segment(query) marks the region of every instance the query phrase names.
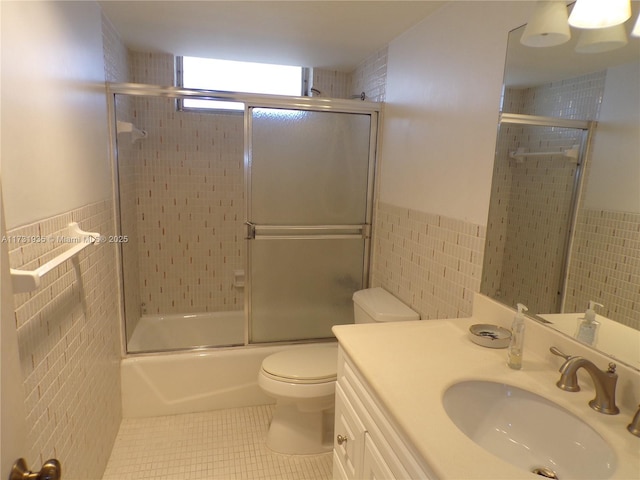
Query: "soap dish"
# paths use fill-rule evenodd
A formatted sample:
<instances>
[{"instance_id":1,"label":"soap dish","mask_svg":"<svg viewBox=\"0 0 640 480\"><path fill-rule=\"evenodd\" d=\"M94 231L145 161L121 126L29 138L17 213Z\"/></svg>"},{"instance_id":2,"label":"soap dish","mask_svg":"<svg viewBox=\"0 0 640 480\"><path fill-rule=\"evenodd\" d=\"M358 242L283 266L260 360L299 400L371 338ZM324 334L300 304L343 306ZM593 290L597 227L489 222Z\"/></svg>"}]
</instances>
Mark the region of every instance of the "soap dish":
<instances>
[{"instance_id":1,"label":"soap dish","mask_svg":"<svg viewBox=\"0 0 640 480\"><path fill-rule=\"evenodd\" d=\"M504 328L495 325L485 324L474 324L469 329L469 338L475 343L482 346L490 348L505 348L509 345L511 337L511 332Z\"/></svg>"}]
</instances>

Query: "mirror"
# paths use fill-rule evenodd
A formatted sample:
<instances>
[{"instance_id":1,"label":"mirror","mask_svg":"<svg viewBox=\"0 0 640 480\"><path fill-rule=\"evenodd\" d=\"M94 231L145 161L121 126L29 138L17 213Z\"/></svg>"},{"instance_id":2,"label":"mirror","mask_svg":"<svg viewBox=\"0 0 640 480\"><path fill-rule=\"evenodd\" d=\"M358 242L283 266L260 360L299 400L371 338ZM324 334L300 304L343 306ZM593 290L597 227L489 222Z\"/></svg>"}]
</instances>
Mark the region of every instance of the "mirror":
<instances>
[{"instance_id":1,"label":"mirror","mask_svg":"<svg viewBox=\"0 0 640 480\"><path fill-rule=\"evenodd\" d=\"M579 321L591 301L604 305L595 307L599 324L596 338L582 341L628 365L640 370L640 88L640 38L629 36L625 47L606 52L586 54L574 51L582 31L571 28L571 41L562 45L542 48L527 47L519 43L525 26L509 33L502 106L503 121L499 124L488 224L481 293L512 307L523 302L535 318L577 339ZM579 127L579 122L566 124L547 119L595 120L590 129ZM637 19L640 2L633 2L634 14L625 24L626 32L630 31ZM530 116L545 117L541 122L529 122ZM511 122L508 117L520 119L521 114L524 122Z\"/></svg>"}]
</instances>

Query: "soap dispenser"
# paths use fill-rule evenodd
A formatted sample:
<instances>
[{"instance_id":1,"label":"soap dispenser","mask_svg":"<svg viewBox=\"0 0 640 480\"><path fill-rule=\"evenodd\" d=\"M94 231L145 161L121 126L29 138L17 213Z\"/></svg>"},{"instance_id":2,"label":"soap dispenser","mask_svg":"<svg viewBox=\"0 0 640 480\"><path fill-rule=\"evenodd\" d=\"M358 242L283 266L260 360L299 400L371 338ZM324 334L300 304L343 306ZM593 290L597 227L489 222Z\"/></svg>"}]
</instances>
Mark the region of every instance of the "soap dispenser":
<instances>
[{"instance_id":1,"label":"soap dispenser","mask_svg":"<svg viewBox=\"0 0 640 480\"><path fill-rule=\"evenodd\" d=\"M586 311L584 317L577 319L577 326L575 334L575 338L584 343L594 347L597 341L597 336L600 324L596 319L595 306L603 307L603 305L593 301L589 301L588 309Z\"/></svg>"},{"instance_id":2,"label":"soap dispenser","mask_svg":"<svg viewBox=\"0 0 640 480\"><path fill-rule=\"evenodd\" d=\"M512 334L508 350L508 359L507 363L510 368L518 370L522 368L522 360L524 344L525 323L524 312L529 309L524 305L519 303L517 305L517 312L512 323L511 334Z\"/></svg>"}]
</instances>

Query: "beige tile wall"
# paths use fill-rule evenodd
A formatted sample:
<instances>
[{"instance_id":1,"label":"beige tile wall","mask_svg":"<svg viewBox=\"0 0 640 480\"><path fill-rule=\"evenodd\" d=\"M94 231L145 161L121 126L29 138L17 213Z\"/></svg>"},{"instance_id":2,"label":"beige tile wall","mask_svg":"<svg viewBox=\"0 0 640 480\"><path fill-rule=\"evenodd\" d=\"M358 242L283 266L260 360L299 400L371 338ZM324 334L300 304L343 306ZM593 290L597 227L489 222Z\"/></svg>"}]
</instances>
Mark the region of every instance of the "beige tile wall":
<instances>
[{"instance_id":1,"label":"beige tile wall","mask_svg":"<svg viewBox=\"0 0 640 480\"><path fill-rule=\"evenodd\" d=\"M489 218L490 232L487 239L487 247L491 253L487 256L483 275L485 279L484 286L513 306L519 302L526 304L534 312L550 312L556 310L559 300L558 294L563 275L565 245L571 217L571 203L577 162L561 155L530 157L517 161L509 157L509 152L521 147L530 152L559 151L580 143L582 133L576 130L545 127L503 125L500 131L499 154L494 164L494 183Z\"/></svg>"},{"instance_id":2,"label":"beige tile wall","mask_svg":"<svg viewBox=\"0 0 640 480\"><path fill-rule=\"evenodd\" d=\"M244 269L244 210L243 115L231 113L215 114L176 111L175 101L171 99L144 97L134 99L132 116L136 125L148 132L148 136L133 146L133 171L122 172L121 177L125 184L129 177L135 177L135 222L131 221L131 211L127 215L133 238L137 232L138 268L141 309L143 313L184 313L238 310L243 309L243 290L233 286L234 270ZM173 84L173 56L164 54L131 53L130 68L135 82L163 85Z\"/></svg>"},{"instance_id":3,"label":"beige tile wall","mask_svg":"<svg viewBox=\"0 0 640 480\"><path fill-rule=\"evenodd\" d=\"M42 278L42 286L34 292L15 294L16 319L27 417L29 451L24 453L31 463L37 465L55 456L64 464L64 479L99 479L107 462L121 419L120 381L119 372L120 346L115 267L115 243L108 242L88 247L82 251L77 260L68 261ZM70 247L58 241L56 237L65 235L67 223L76 220L85 231L95 231L108 236L114 234L111 200L106 200L29 225L10 230L7 235L46 239L43 243L19 241L9 243L11 268L33 270Z\"/></svg>"},{"instance_id":4,"label":"beige tile wall","mask_svg":"<svg viewBox=\"0 0 640 480\"><path fill-rule=\"evenodd\" d=\"M603 304L605 308L598 308L598 313L634 328L640 330L640 214L582 209L578 217L573 254L569 272L569 283L567 291L566 311L585 311L590 300L595 300Z\"/></svg>"},{"instance_id":5,"label":"beige tile wall","mask_svg":"<svg viewBox=\"0 0 640 480\"><path fill-rule=\"evenodd\" d=\"M561 151L581 142L581 132L572 129L510 125L501 126L497 144L492 187L492 201L488 220L487 253L484 266L482 292L500 298L506 303L513 306L520 301L536 312L553 312L558 308L560 299L558 293L562 279L563 257L570 214L570 206L576 162L560 155L527 158L519 162L509 158L509 153L520 147L529 152ZM604 87L605 71L527 89L507 89L503 101L503 110L507 112L578 119L592 119L597 117Z\"/></svg>"},{"instance_id":6,"label":"beige tile wall","mask_svg":"<svg viewBox=\"0 0 640 480\"><path fill-rule=\"evenodd\" d=\"M545 84L538 87L522 89L507 89L502 110L505 112L547 116L562 118L584 120L597 119L604 91L604 83L606 76L606 70L598 72Z\"/></svg>"},{"instance_id":7,"label":"beige tile wall","mask_svg":"<svg viewBox=\"0 0 640 480\"><path fill-rule=\"evenodd\" d=\"M363 91L367 101L384 102L386 93L386 82L388 47L385 46L367 57L360 63L354 71L348 73L324 69L314 68L312 78L312 86L321 91L321 96L336 98L355 98L360 96Z\"/></svg>"},{"instance_id":8,"label":"beige tile wall","mask_svg":"<svg viewBox=\"0 0 640 480\"><path fill-rule=\"evenodd\" d=\"M244 268L243 227L244 210L243 175L243 117L235 114L202 114L176 111L172 99L135 98L131 117L134 124L148 132L148 137L132 146L123 144L119 149L121 172L121 196L123 208L123 227L138 244L125 246L125 256L134 260L125 264L125 283L131 284L129 272L139 272L139 298L135 287L126 289L126 310L138 319L138 311L149 313L167 313L235 310L243 308L243 290L233 287L233 271ZM175 85L173 55L130 52L128 65L132 82L159 85ZM382 49L364 61L354 74L362 88L371 88L378 100L383 96L386 73L386 49ZM348 98L352 75L334 71L314 69L313 83L327 96ZM118 116L128 117L127 111L118 107ZM139 253L136 266L134 259L136 247ZM132 222L134 202L136 222ZM135 202L125 200L134 196ZM137 309L136 302L144 305ZM135 176L135 185L130 181Z\"/></svg>"},{"instance_id":9,"label":"beige tile wall","mask_svg":"<svg viewBox=\"0 0 640 480\"><path fill-rule=\"evenodd\" d=\"M482 261L486 227L451 218L380 203L376 212L374 236L373 286L381 286L393 293L419 313L423 319L468 317L472 312L473 293L479 291L482 267Z\"/></svg>"},{"instance_id":10,"label":"beige tile wall","mask_svg":"<svg viewBox=\"0 0 640 480\"><path fill-rule=\"evenodd\" d=\"M311 87L320 91L320 95L319 96L331 98L348 98L349 94L350 81L350 77L349 73L318 68L312 68Z\"/></svg>"},{"instance_id":11,"label":"beige tile wall","mask_svg":"<svg viewBox=\"0 0 640 480\"><path fill-rule=\"evenodd\" d=\"M386 97L386 83L387 67L388 47L387 46L378 50L361 62L355 70L350 74L350 96L356 96L365 91L366 100L377 102L384 102Z\"/></svg>"}]
</instances>

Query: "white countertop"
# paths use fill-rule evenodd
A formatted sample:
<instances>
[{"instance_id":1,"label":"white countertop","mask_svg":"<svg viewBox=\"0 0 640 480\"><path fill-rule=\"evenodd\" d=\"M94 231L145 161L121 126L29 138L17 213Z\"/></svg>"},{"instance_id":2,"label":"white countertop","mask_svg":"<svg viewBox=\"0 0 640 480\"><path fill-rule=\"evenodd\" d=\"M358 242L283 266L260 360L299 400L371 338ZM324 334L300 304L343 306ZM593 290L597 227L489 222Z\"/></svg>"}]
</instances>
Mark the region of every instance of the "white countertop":
<instances>
[{"instance_id":1,"label":"white countertop","mask_svg":"<svg viewBox=\"0 0 640 480\"><path fill-rule=\"evenodd\" d=\"M528 351L526 342L522 371L511 370L506 364L507 349L487 349L472 343L468 338L468 326L477 323L500 323L472 317L467 319L417 321L380 324L345 325L334 327L334 332L342 347L385 409L403 437L441 479L529 479L538 478L490 454L463 434L448 417L442 404L442 396L449 386L464 380L479 379L506 383L532 391L555 402L587 422L614 448L618 457L618 467L611 479L634 480L640 479L640 439L627 432L626 427L636 410L620 405L621 413L614 416L598 413L587 405L595 395L590 380L581 381L582 391L574 393L565 392L557 388L555 383L559 378L558 369L564 359L547 354Z\"/></svg>"}]
</instances>

